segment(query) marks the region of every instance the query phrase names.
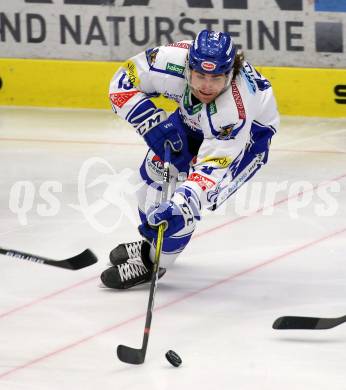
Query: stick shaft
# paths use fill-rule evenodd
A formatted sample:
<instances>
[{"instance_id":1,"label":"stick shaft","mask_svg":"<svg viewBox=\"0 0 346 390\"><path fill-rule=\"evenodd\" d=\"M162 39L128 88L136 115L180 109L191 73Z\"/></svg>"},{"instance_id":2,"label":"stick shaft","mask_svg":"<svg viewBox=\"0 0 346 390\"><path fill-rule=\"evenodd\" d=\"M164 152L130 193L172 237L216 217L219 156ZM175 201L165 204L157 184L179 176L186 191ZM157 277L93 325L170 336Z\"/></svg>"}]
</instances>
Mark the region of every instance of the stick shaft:
<instances>
[{"instance_id":1,"label":"stick shaft","mask_svg":"<svg viewBox=\"0 0 346 390\"><path fill-rule=\"evenodd\" d=\"M149 337L152 319L152 314L154 306L154 300L157 286L158 278L159 265L162 249L164 232L165 228L164 224L161 224L158 229L158 235L157 239L155 255L153 273L151 281L150 291L147 310L143 340L142 346L142 350L146 353L147 346ZM169 172L171 156L171 151L170 147L167 143L165 146L165 156L164 163L163 180L163 184L161 198L161 203L166 201L168 198L168 193L170 172Z\"/></svg>"},{"instance_id":2,"label":"stick shaft","mask_svg":"<svg viewBox=\"0 0 346 390\"><path fill-rule=\"evenodd\" d=\"M152 319L155 295L157 287L159 266L162 249L165 225L161 224L158 229L158 233L153 268L153 272L151 280L150 290L148 303L142 344L141 349L136 349L123 345L119 345L117 349L117 354L119 359L124 362L132 364L142 364L145 359L148 343ZM168 198L168 194L170 173L169 172L171 156L171 150L169 144L165 144L165 154L164 163L163 180L161 198L161 203L166 201Z\"/></svg>"}]
</instances>

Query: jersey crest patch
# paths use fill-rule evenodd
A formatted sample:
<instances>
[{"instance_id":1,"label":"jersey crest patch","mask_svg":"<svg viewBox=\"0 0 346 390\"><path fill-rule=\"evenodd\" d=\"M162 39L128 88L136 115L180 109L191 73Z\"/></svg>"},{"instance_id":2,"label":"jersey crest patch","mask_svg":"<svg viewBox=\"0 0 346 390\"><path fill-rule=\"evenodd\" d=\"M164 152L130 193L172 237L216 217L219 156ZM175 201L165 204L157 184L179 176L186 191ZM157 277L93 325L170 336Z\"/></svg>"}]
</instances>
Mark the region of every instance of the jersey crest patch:
<instances>
[{"instance_id":1,"label":"jersey crest patch","mask_svg":"<svg viewBox=\"0 0 346 390\"><path fill-rule=\"evenodd\" d=\"M221 129L220 133L218 134L216 138L222 140L228 140L234 138L234 135L232 134L235 124L230 124L226 126L222 126Z\"/></svg>"}]
</instances>

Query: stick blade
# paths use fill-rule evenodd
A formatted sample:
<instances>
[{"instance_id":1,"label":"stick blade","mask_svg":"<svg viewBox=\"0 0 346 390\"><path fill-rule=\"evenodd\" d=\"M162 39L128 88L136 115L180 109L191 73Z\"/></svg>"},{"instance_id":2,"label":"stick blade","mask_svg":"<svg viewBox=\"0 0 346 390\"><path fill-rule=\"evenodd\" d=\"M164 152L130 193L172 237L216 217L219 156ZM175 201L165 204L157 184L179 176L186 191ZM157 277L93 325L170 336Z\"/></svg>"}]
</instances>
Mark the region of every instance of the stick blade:
<instances>
[{"instance_id":1,"label":"stick blade","mask_svg":"<svg viewBox=\"0 0 346 390\"><path fill-rule=\"evenodd\" d=\"M137 364L135 365L143 364L145 359L145 355L142 350L143 349L137 349L133 348L123 345L118 345L117 350L117 355L119 359L120 360L125 363L132 364Z\"/></svg>"},{"instance_id":2,"label":"stick blade","mask_svg":"<svg viewBox=\"0 0 346 390\"><path fill-rule=\"evenodd\" d=\"M273 329L315 329L317 325L319 319L314 317L309 317L287 316L282 316L284 317L280 317L274 321L273 325Z\"/></svg>"},{"instance_id":3,"label":"stick blade","mask_svg":"<svg viewBox=\"0 0 346 390\"><path fill-rule=\"evenodd\" d=\"M289 316L285 316L279 318L274 321L273 325L273 329L301 329L318 330L329 329L334 327L346 321L345 317L337 318L327 318L311 317Z\"/></svg>"},{"instance_id":4,"label":"stick blade","mask_svg":"<svg viewBox=\"0 0 346 390\"><path fill-rule=\"evenodd\" d=\"M85 250L79 254L70 258L60 261L54 261L48 260L48 259L44 261L46 264L51 265L62 268L73 270L78 270L89 266L96 263L97 262L97 258L93 252L89 249Z\"/></svg>"}]
</instances>

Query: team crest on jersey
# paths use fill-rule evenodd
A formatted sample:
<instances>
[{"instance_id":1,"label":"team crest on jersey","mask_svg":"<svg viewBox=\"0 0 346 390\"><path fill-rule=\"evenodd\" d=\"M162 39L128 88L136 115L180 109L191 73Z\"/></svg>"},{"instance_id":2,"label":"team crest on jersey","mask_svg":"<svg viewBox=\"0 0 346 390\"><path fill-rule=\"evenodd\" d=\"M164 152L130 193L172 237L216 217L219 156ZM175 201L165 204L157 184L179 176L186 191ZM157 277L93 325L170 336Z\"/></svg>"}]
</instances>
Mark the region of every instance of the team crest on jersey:
<instances>
[{"instance_id":1,"label":"team crest on jersey","mask_svg":"<svg viewBox=\"0 0 346 390\"><path fill-rule=\"evenodd\" d=\"M201 64L202 69L208 72L210 72L216 69L216 64L212 62L208 61L203 61Z\"/></svg>"},{"instance_id":2,"label":"team crest on jersey","mask_svg":"<svg viewBox=\"0 0 346 390\"><path fill-rule=\"evenodd\" d=\"M234 137L234 135L232 133L233 130L235 125L233 124L229 124L229 125L220 127L222 128L219 134L216 138L222 140L226 140L233 139Z\"/></svg>"},{"instance_id":3,"label":"team crest on jersey","mask_svg":"<svg viewBox=\"0 0 346 390\"><path fill-rule=\"evenodd\" d=\"M124 92L110 93L110 99L114 105L118 107L118 108L122 108L125 103L132 98L135 94L139 93L139 91L135 90L136 91Z\"/></svg>"}]
</instances>

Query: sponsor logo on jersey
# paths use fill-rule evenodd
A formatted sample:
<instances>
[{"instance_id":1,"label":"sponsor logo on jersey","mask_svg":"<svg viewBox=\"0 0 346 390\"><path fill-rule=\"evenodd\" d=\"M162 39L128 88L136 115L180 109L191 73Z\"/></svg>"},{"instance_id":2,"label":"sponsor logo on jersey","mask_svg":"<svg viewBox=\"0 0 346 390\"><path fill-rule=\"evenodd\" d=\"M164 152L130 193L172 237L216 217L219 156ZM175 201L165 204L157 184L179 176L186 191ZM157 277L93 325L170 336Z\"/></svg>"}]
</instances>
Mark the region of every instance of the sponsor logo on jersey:
<instances>
[{"instance_id":1,"label":"sponsor logo on jersey","mask_svg":"<svg viewBox=\"0 0 346 390\"><path fill-rule=\"evenodd\" d=\"M125 92L111 93L110 95L110 99L114 105L118 107L118 108L122 108L125 103L132 98L135 94L139 93L140 92L136 90L136 91Z\"/></svg>"},{"instance_id":2,"label":"sponsor logo on jersey","mask_svg":"<svg viewBox=\"0 0 346 390\"><path fill-rule=\"evenodd\" d=\"M241 96L241 95L235 81L236 80L232 80L231 85L233 97L237 107L238 111L239 119L246 119L246 115L245 110Z\"/></svg>"},{"instance_id":3,"label":"sponsor logo on jersey","mask_svg":"<svg viewBox=\"0 0 346 390\"><path fill-rule=\"evenodd\" d=\"M142 136L143 136L149 131L153 128L159 124L164 121L166 116L162 110L158 110L160 111L157 111L151 116L142 122L137 128L136 132Z\"/></svg>"},{"instance_id":4,"label":"sponsor logo on jersey","mask_svg":"<svg viewBox=\"0 0 346 390\"><path fill-rule=\"evenodd\" d=\"M196 182L200 188L204 191L211 189L216 183L216 182L208 178L207 177L197 173L191 173L186 180Z\"/></svg>"},{"instance_id":5,"label":"sponsor logo on jersey","mask_svg":"<svg viewBox=\"0 0 346 390\"><path fill-rule=\"evenodd\" d=\"M217 113L217 109L216 104L217 103L213 102L209 104L209 109L210 115L213 115Z\"/></svg>"},{"instance_id":6,"label":"sponsor logo on jersey","mask_svg":"<svg viewBox=\"0 0 346 390\"><path fill-rule=\"evenodd\" d=\"M140 81L138 75L137 69L135 64L133 61L129 60L125 63L126 70L127 68L126 73L130 82L134 85L136 86L139 85Z\"/></svg>"},{"instance_id":7,"label":"sponsor logo on jersey","mask_svg":"<svg viewBox=\"0 0 346 390\"><path fill-rule=\"evenodd\" d=\"M201 128L200 123L184 113L183 111L182 113L182 117L184 122L191 130L196 131L202 133L203 133L203 130ZM190 113L189 115L191 115Z\"/></svg>"},{"instance_id":8,"label":"sponsor logo on jersey","mask_svg":"<svg viewBox=\"0 0 346 390\"><path fill-rule=\"evenodd\" d=\"M155 155L152 157L147 157L147 163L148 167L151 171L152 172L157 175L162 176L163 172L163 166L164 166L163 162L160 158L159 156Z\"/></svg>"},{"instance_id":9,"label":"sponsor logo on jersey","mask_svg":"<svg viewBox=\"0 0 346 390\"><path fill-rule=\"evenodd\" d=\"M166 70L181 75L184 73L185 68L182 66L172 63L167 63L166 68Z\"/></svg>"},{"instance_id":10,"label":"sponsor logo on jersey","mask_svg":"<svg viewBox=\"0 0 346 390\"><path fill-rule=\"evenodd\" d=\"M165 46L167 46L181 48L185 49L189 49L191 45L191 44L183 42L174 42L176 43L171 43Z\"/></svg>"},{"instance_id":11,"label":"sponsor logo on jersey","mask_svg":"<svg viewBox=\"0 0 346 390\"><path fill-rule=\"evenodd\" d=\"M213 164L220 168L225 168L229 166L231 164L232 160L230 157L225 156L219 157L208 156L201 160L201 163L206 163Z\"/></svg>"},{"instance_id":12,"label":"sponsor logo on jersey","mask_svg":"<svg viewBox=\"0 0 346 390\"><path fill-rule=\"evenodd\" d=\"M216 64L212 62L208 61L203 61L201 64L202 69L208 72L212 71L216 69Z\"/></svg>"},{"instance_id":13,"label":"sponsor logo on jersey","mask_svg":"<svg viewBox=\"0 0 346 390\"><path fill-rule=\"evenodd\" d=\"M158 155L154 155L151 161L158 169L163 169L163 164L164 166L163 162Z\"/></svg>"},{"instance_id":14,"label":"sponsor logo on jersey","mask_svg":"<svg viewBox=\"0 0 346 390\"><path fill-rule=\"evenodd\" d=\"M178 103L179 103L182 97L182 95L175 94L171 93L167 90L163 92L163 96L169 99L176 101Z\"/></svg>"}]
</instances>

